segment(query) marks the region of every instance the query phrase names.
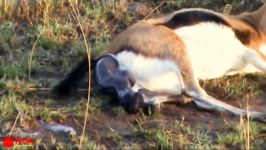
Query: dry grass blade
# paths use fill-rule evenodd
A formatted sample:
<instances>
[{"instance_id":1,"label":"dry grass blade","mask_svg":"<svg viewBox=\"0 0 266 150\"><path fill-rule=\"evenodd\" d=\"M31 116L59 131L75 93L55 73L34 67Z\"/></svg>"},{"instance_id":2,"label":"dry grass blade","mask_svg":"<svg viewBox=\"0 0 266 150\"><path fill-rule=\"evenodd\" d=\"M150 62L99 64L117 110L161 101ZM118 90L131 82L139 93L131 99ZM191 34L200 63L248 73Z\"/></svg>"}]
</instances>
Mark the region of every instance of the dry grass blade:
<instances>
[{"instance_id":1,"label":"dry grass blade","mask_svg":"<svg viewBox=\"0 0 266 150\"><path fill-rule=\"evenodd\" d=\"M157 10L167 1L163 1L159 3L146 17L145 15L145 19L147 19Z\"/></svg>"},{"instance_id":2,"label":"dry grass blade","mask_svg":"<svg viewBox=\"0 0 266 150\"><path fill-rule=\"evenodd\" d=\"M21 115L21 112L19 110L14 123L9 134L9 136L11 136L14 130L20 115Z\"/></svg>"},{"instance_id":3,"label":"dry grass blade","mask_svg":"<svg viewBox=\"0 0 266 150\"><path fill-rule=\"evenodd\" d=\"M245 149L249 150L250 148L250 120L249 105L249 95L247 98L247 104L246 102L247 108L246 106L247 116L247 124L246 122L247 125L245 139Z\"/></svg>"},{"instance_id":4,"label":"dry grass blade","mask_svg":"<svg viewBox=\"0 0 266 150\"><path fill-rule=\"evenodd\" d=\"M73 2L70 0L69 1L69 2L71 6L73 12L76 20L77 20L79 26L82 33L83 38L84 40L84 44L86 49L88 60L88 73L89 71L88 76L88 98L86 108L85 117L83 127L82 133L79 145L79 149L81 149L85 133L86 125L86 123L88 119L88 114L90 101L91 89L91 72L90 74L91 66L91 56L90 58L91 50L89 46L88 46L84 31L80 21L79 16L78 10L74 7ZM77 1L75 4L77 5Z\"/></svg>"},{"instance_id":5,"label":"dry grass blade","mask_svg":"<svg viewBox=\"0 0 266 150\"><path fill-rule=\"evenodd\" d=\"M46 3L47 1L47 5L45 5L44 13L42 14L44 14L43 17L43 27L39 34L38 33L37 39L36 39L32 48L29 60L29 65L28 72L29 70L28 74L29 80L31 77L31 70L33 55L36 48L38 42L40 38L46 27L47 22L48 24L49 15L48 17L50 4L47 0Z\"/></svg>"},{"instance_id":6,"label":"dry grass blade","mask_svg":"<svg viewBox=\"0 0 266 150\"><path fill-rule=\"evenodd\" d=\"M29 67L28 68L28 76L30 80L31 77L31 69L33 57L33 55L35 51L37 43L39 40L45 28L44 26L38 35L37 38L38 39L36 39L32 48L28 63Z\"/></svg>"},{"instance_id":7,"label":"dry grass blade","mask_svg":"<svg viewBox=\"0 0 266 150\"><path fill-rule=\"evenodd\" d=\"M223 12L224 14L229 15L230 14L232 9L232 5L228 4L227 3L224 7Z\"/></svg>"}]
</instances>

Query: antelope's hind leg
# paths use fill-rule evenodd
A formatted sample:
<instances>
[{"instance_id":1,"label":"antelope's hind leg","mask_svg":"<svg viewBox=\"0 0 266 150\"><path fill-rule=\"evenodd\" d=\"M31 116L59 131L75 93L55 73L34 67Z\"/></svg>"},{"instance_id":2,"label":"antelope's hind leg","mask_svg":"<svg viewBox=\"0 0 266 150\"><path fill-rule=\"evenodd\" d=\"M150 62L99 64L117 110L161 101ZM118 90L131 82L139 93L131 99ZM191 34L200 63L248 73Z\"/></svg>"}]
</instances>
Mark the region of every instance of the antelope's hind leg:
<instances>
[{"instance_id":1,"label":"antelope's hind leg","mask_svg":"<svg viewBox=\"0 0 266 150\"><path fill-rule=\"evenodd\" d=\"M245 54L244 55L244 60L249 63L251 64L258 69L264 72L266 72L266 56L262 53L260 53L256 51L251 49L247 49Z\"/></svg>"},{"instance_id":2,"label":"antelope's hind leg","mask_svg":"<svg viewBox=\"0 0 266 150\"><path fill-rule=\"evenodd\" d=\"M228 112L237 116L241 116L245 117L248 115L255 120L266 122L266 113L253 111L249 111L230 105L219 100L209 95L200 87L198 78L195 76L194 72L186 46L182 42L182 40L178 39L175 34L163 28L160 29L169 35L161 41L164 48L163 52L167 54L167 56L173 60L178 67L180 74L182 82L182 94L192 97L194 102L198 107L202 109L215 111L222 112ZM265 61L255 53L254 55L251 50L251 54L247 52L246 60L258 68L262 70L266 71L266 65ZM160 53L156 54L160 56Z\"/></svg>"},{"instance_id":3,"label":"antelope's hind leg","mask_svg":"<svg viewBox=\"0 0 266 150\"><path fill-rule=\"evenodd\" d=\"M214 110L224 112L229 112L238 116L248 117L246 116L248 116L255 120L263 122L266 122L266 112L259 112L241 109L230 105L218 100L213 97L208 95L200 86L198 86L193 90L187 91L187 94L195 98L194 102L195 102L198 107L209 110ZM266 58L263 54L260 54L254 50L250 49L247 49L245 54L243 57L245 61L251 64L258 69L264 72L266 72L266 62L265 58Z\"/></svg>"},{"instance_id":4,"label":"antelope's hind leg","mask_svg":"<svg viewBox=\"0 0 266 150\"><path fill-rule=\"evenodd\" d=\"M228 112L237 116L247 117L248 115L255 120L263 122L266 122L266 113L246 110L239 108L236 107L223 102L209 95L200 87L199 82L195 77L194 74L191 64L187 61L186 63L178 63L181 71L182 72L181 74L184 85L183 90L183 94L184 94L193 98L194 98L194 102L199 108L207 110L222 112ZM181 56L185 58L186 55Z\"/></svg>"}]
</instances>

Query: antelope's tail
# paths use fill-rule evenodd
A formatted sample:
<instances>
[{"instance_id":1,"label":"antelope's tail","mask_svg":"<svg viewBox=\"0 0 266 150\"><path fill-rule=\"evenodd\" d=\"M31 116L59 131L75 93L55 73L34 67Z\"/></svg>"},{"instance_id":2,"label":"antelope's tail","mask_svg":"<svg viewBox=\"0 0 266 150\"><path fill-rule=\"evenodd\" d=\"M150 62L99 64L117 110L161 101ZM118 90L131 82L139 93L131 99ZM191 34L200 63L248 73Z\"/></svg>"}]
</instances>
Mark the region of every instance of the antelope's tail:
<instances>
[{"instance_id":1,"label":"antelope's tail","mask_svg":"<svg viewBox=\"0 0 266 150\"><path fill-rule=\"evenodd\" d=\"M77 87L77 83L82 79L83 79L88 71L88 58L83 58L83 59L69 74L56 85L53 87L52 92L52 93L57 95L60 96L66 95L70 93L71 91L72 90ZM92 71L95 66L97 61L94 59L92 59L91 63L91 67Z\"/></svg>"}]
</instances>

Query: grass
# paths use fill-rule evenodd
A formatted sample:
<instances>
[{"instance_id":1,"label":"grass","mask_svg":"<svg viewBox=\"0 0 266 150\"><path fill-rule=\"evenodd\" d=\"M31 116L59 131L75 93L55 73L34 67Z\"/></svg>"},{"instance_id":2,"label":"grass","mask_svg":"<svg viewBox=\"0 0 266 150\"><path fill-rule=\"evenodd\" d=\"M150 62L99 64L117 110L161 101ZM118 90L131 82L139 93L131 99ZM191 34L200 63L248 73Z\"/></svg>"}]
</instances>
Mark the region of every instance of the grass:
<instances>
[{"instance_id":1,"label":"grass","mask_svg":"<svg viewBox=\"0 0 266 150\"><path fill-rule=\"evenodd\" d=\"M0 77L8 79L15 79L17 77L21 77L23 76L23 72L22 71L19 67L14 64L10 65L7 65L3 66L5 65L2 66L1 64L0 69Z\"/></svg>"},{"instance_id":2,"label":"grass","mask_svg":"<svg viewBox=\"0 0 266 150\"><path fill-rule=\"evenodd\" d=\"M140 126L136 128L133 134L138 137L141 137L145 139L145 140L152 141L156 143L155 147L158 149L174 149L174 145L173 140L164 130L159 128L160 129L154 129L148 130L150 129L144 129L144 128Z\"/></svg>"},{"instance_id":3,"label":"grass","mask_svg":"<svg viewBox=\"0 0 266 150\"><path fill-rule=\"evenodd\" d=\"M127 26L146 16L128 14L126 7L133 0L120 0L116 1L110 0L88 1L84 0L72 1L79 13L80 27L77 22L68 0L0 0L0 130L0 140L3 134L10 132L12 126L27 131L42 131L43 137L37 137L33 147L25 145L13 149L38 149L61 149L65 148L72 149L78 149L80 138L84 139L81 147L85 149L104 149L115 148L128 149L132 148L139 149L147 148L160 149L213 149L236 148L246 148L248 140L251 148L265 148L264 125L245 121L240 122L234 121L217 131L213 129L208 129L208 124L199 119L198 122L202 127L195 126L195 122L184 120L179 122L177 116L166 118L165 114L159 114L152 116L146 116L142 114L134 115L129 115L120 107L111 107L107 97L94 93L92 97L88 111L86 111L86 101L84 92L62 98L54 98L49 92L50 88L70 70L86 53L84 43L84 38L81 31L81 26L86 39L92 50L92 55L95 56L103 50L113 38ZM221 79L206 81L202 84L207 90L224 99L241 99L249 95L255 100L262 96L265 76L261 75L232 76ZM140 2L153 9L159 6L149 17L154 16L184 7L202 7L211 8L223 13L238 12L242 8L241 4L235 0L229 1L227 7L225 1L215 0L171 0L162 5L154 1L144 0ZM50 133L44 133L43 129L38 125L38 118L48 123L58 123L72 126L79 134L71 140L63 140L63 137L57 137ZM83 137L81 135L85 111L92 117L86 122L88 126ZM146 124L155 120L167 120L164 124L151 123L152 127ZM32 52L31 73L31 78L28 77L29 67L28 61ZM255 2L246 0L244 8L253 6ZM24 116L19 116L18 112L23 112ZM136 117L140 123L135 124ZM228 10L228 6L232 6L232 10ZM108 123L114 120L114 125ZM18 122L14 123L18 116ZM4 148L0 143L0 149ZM183 112L176 112L177 115Z\"/></svg>"},{"instance_id":4,"label":"grass","mask_svg":"<svg viewBox=\"0 0 266 150\"><path fill-rule=\"evenodd\" d=\"M17 96L12 94L12 95L5 96L1 97L0 106L0 115L1 113L0 121L7 120L8 118L12 118L16 116L19 110L25 112L28 108L29 110L29 105L22 99Z\"/></svg>"},{"instance_id":5,"label":"grass","mask_svg":"<svg viewBox=\"0 0 266 150\"><path fill-rule=\"evenodd\" d=\"M218 96L222 97L229 100L234 99L244 99L247 95L251 97L252 98L256 98L260 96L263 92L262 91L262 87L264 84L264 82L259 83L259 80L263 80L264 76L265 75L259 74L254 75L250 74L246 74L248 75L239 75L229 76L218 79L214 79L203 81L202 82L202 86L209 91L219 93Z\"/></svg>"},{"instance_id":6,"label":"grass","mask_svg":"<svg viewBox=\"0 0 266 150\"><path fill-rule=\"evenodd\" d=\"M254 122L251 122L245 121L242 119L241 118L239 123L234 123L228 124L229 129L232 129L225 133L219 134L217 135L218 139L218 144L224 146L228 146L233 145L237 146L242 149L247 149L254 148L253 145L253 141L254 141L256 136L261 132L260 126ZM249 143L248 142L251 142L251 147L250 145L246 145ZM249 138L247 138L247 133L249 136ZM246 129L250 128L249 129L249 130ZM248 139L249 141L247 141Z\"/></svg>"},{"instance_id":7,"label":"grass","mask_svg":"<svg viewBox=\"0 0 266 150\"><path fill-rule=\"evenodd\" d=\"M174 149L174 142L173 144L172 139L164 130L160 130L160 129L156 131L155 136L155 140L157 144L158 142L158 149Z\"/></svg>"},{"instance_id":8,"label":"grass","mask_svg":"<svg viewBox=\"0 0 266 150\"><path fill-rule=\"evenodd\" d=\"M8 41L10 41L12 36L14 35L14 27L15 27L13 22L9 21L6 22L0 25L0 34L2 39L3 37L3 40Z\"/></svg>"},{"instance_id":9,"label":"grass","mask_svg":"<svg viewBox=\"0 0 266 150\"><path fill-rule=\"evenodd\" d=\"M185 125L184 125L183 121L176 121L175 128L176 129L180 131L180 133L179 138L182 139L178 141L178 146L179 144L180 148L197 149L212 149L216 146L213 143L212 137L208 134L210 134L209 131L203 131L197 130L189 126Z\"/></svg>"}]
</instances>

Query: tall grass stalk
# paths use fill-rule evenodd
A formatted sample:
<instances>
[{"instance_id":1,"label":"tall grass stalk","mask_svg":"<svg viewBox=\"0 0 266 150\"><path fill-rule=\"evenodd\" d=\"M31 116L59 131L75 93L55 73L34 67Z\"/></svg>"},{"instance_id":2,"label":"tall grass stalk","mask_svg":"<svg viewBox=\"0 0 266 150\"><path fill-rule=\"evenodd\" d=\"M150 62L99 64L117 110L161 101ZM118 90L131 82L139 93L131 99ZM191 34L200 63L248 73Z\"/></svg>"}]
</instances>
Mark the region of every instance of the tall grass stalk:
<instances>
[{"instance_id":1,"label":"tall grass stalk","mask_svg":"<svg viewBox=\"0 0 266 150\"><path fill-rule=\"evenodd\" d=\"M88 119L88 115L90 100L91 96L90 98L91 92L91 71L90 73L91 67L91 50L87 43L86 37L82 26L79 18L80 16L80 15L77 8L75 8L73 2L70 0L69 1L69 2L71 6L71 8L74 14L75 18L78 23L79 26L82 33L83 41L84 39L84 44L86 49L88 60L88 67L89 65L88 70L88 97L86 107L85 117L83 127L82 133L79 145L79 149L82 149L82 145L85 134L86 124ZM78 5L77 0L75 4L76 6Z\"/></svg>"},{"instance_id":2,"label":"tall grass stalk","mask_svg":"<svg viewBox=\"0 0 266 150\"><path fill-rule=\"evenodd\" d=\"M250 148L250 120L249 105L249 97L248 95L246 102L246 104L247 108L246 106L247 116L247 121L245 130L244 130L246 134L244 135L245 137L245 149L249 150Z\"/></svg>"}]
</instances>

